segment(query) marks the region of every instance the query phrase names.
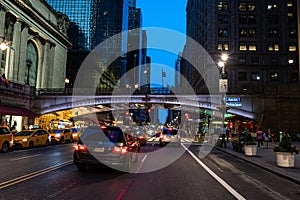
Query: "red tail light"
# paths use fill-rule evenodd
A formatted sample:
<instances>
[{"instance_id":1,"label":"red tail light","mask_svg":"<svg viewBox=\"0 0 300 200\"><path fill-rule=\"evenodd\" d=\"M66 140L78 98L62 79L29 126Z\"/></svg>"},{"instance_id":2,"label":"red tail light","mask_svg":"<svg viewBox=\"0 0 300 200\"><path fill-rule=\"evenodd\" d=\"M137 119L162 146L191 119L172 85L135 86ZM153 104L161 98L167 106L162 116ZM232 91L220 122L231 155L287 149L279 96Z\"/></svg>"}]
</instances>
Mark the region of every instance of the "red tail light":
<instances>
[{"instance_id":1,"label":"red tail light","mask_svg":"<svg viewBox=\"0 0 300 200\"><path fill-rule=\"evenodd\" d=\"M77 144L73 146L76 152L77 151L86 151L87 150L85 145L81 144Z\"/></svg>"},{"instance_id":2,"label":"red tail light","mask_svg":"<svg viewBox=\"0 0 300 200\"><path fill-rule=\"evenodd\" d=\"M164 137L162 133L160 136L160 138L163 138Z\"/></svg>"},{"instance_id":3,"label":"red tail light","mask_svg":"<svg viewBox=\"0 0 300 200\"><path fill-rule=\"evenodd\" d=\"M128 147L119 147L115 146L113 150L114 153L119 153L124 154L128 152Z\"/></svg>"}]
</instances>

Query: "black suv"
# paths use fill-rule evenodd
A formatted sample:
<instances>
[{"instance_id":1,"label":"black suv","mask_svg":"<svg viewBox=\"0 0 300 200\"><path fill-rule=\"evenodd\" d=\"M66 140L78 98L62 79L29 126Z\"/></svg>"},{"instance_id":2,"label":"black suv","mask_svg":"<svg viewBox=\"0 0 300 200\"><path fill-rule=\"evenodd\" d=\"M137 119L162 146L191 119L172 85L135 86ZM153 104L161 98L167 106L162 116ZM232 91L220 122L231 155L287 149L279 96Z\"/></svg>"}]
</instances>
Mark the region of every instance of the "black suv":
<instances>
[{"instance_id":1,"label":"black suv","mask_svg":"<svg viewBox=\"0 0 300 200\"><path fill-rule=\"evenodd\" d=\"M125 135L119 127L109 126L91 126L85 129L76 145L74 147L73 161L77 166L80 171L85 170L87 166L106 166L122 171L130 171L133 163L137 161L137 156L138 151L136 149L132 149L126 139Z\"/></svg>"}]
</instances>

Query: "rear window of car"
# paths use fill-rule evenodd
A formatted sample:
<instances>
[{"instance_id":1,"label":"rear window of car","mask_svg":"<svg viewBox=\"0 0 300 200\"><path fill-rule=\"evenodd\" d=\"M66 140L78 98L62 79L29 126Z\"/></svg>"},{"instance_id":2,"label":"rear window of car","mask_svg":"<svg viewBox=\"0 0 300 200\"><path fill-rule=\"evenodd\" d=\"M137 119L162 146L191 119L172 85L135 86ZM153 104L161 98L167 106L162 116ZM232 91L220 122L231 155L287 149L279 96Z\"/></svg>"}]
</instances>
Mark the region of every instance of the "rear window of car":
<instances>
[{"instance_id":1,"label":"rear window of car","mask_svg":"<svg viewBox=\"0 0 300 200\"><path fill-rule=\"evenodd\" d=\"M178 131L177 129L163 129L163 134L175 135L179 132Z\"/></svg>"},{"instance_id":2,"label":"rear window of car","mask_svg":"<svg viewBox=\"0 0 300 200\"><path fill-rule=\"evenodd\" d=\"M97 126L92 126L94 127L88 127L83 133L81 138L84 140L90 140L88 139L99 140L107 140L105 139L108 138L111 142L116 143L122 143L124 140L122 130L116 127L109 127L101 128ZM104 136L107 138L104 138L102 137Z\"/></svg>"},{"instance_id":3,"label":"rear window of car","mask_svg":"<svg viewBox=\"0 0 300 200\"><path fill-rule=\"evenodd\" d=\"M50 130L50 133L62 133L64 131L60 129L57 130Z\"/></svg>"},{"instance_id":4,"label":"rear window of car","mask_svg":"<svg viewBox=\"0 0 300 200\"><path fill-rule=\"evenodd\" d=\"M9 134L9 132L7 128L3 127L1 127L0 130L0 135Z\"/></svg>"}]
</instances>

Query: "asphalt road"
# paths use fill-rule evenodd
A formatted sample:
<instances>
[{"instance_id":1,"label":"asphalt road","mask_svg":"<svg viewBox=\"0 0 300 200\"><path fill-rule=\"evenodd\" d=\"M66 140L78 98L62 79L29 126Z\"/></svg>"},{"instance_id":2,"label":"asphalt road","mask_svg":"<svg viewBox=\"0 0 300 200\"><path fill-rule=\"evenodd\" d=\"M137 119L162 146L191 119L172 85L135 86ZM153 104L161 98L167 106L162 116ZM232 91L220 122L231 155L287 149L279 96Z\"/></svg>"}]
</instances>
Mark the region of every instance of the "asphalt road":
<instances>
[{"instance_id":1,"label":"asphalt road","mask_svg":"<svg viewBox=\"0 0 300 200\"><path fill-rule=\"evenodd\" d=\"M191 146L188 151L165 167L150 171L156 161L158 167L161 165L161 156L170 159L169 152L172 148L165 151L157 144L151 144L142 147L139 157L139 161L133 173L120 172L112 169L94 168L90 168L85 172L80 172L72 162L72 144L64 144L25 150L18 150L0 155L0 199L6 200L13 199L29 199L33 200L38 199L97 199L110 200L123 199L134 200L139 199L148 200L159 199L163 200L174 199L220 199L224 200L235 199L261 199L265 200L270 199L300 199L300 186L279 177L249 163L237 159L221 152L217 150L213 150L209 155L202 159L198 159L199 146ZM154 152L159 152L160 158L152 154ZM141 173L148 170L150 172ZM183 145L180 149L184 150Z\"/></svg>"}]
</instances>

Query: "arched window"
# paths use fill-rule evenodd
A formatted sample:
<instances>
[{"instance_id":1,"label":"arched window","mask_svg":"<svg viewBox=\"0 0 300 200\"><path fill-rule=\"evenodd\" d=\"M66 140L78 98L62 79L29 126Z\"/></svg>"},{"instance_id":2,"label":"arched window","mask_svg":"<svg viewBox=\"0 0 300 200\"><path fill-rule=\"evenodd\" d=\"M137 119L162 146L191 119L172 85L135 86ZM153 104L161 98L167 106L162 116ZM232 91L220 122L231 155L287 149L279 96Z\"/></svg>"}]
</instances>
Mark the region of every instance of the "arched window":
<instances>
[{"instance_id":1,"label":"arched window","mask_svg":"<svg viewBox=\"0 0 300 200\"><path fill-rule=\"evenodd\" d=\"M31 86L36 86L37 72L38 56L37 49L35 45L32 41L29 41L27 44L26 62L25 79L25 83Z\"/></svg>"}]
</instances>

